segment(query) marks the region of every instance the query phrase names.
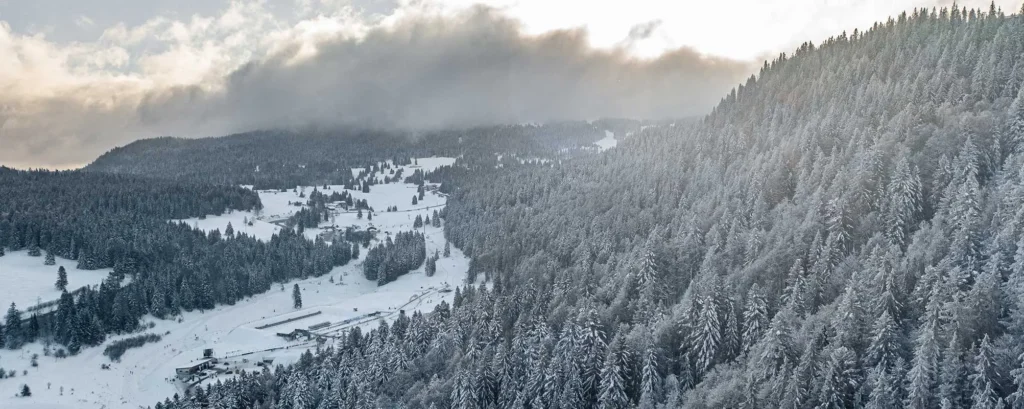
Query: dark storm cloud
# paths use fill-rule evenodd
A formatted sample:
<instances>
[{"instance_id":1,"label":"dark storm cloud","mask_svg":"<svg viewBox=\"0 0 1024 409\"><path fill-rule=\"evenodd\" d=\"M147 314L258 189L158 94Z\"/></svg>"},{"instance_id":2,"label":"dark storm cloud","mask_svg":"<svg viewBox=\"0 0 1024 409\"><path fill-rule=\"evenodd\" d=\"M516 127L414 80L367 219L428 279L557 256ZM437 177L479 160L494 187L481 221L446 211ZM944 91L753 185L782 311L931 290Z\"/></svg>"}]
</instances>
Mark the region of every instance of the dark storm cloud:
<instances>
[{"instance_id":1,"label":"dark storm cloud","mask_svg":"<svg viewBox=\"0 0 1024 409\"><path fill-rule=\"evenodd\" d=\"M689 49L678 49L651 60L634 59L622 51L600 51L590 48L583 30L557 31L538 36L523 36L519 24L489 9L479 8L455 17L414 17L389 28L376 28L360 39L335 39L318 44L315 56L301 59L298 46L243 66L227 78L225 93L212 96L200 105L218 112L211 117L226 121L236 130L312 124L357 124L377 127L428 128L514 122L587 119L610 116L645 118L677 117L704 113L750 70L747 64L705 57ZM193 109L198 95L185 92L147 104L140 110L148 116Z\"/></svg>"},{"instance_id":2,"label":"dark storm cloud","mask_svg":"<svg viewBox=\"0 0 1024 409\"><path fill-rule=\"evenodd\" d=\"M213 136L258 129L357 124L363 126L408 129L616 117L649 118L681 117L705 113L733 86L752 70L750 64L703 56L687 48L667 52L655 59L636 59L624 50L594 50L582 30L562 30L535 36L525 35L519 23L491 9L478 8L452 16L419 13L373 29L363 35L285 42L265 57L249 62L223 78L199 84L142 89L128 82L90 84L50 97L20 98L15 94L0 95L0 124L0 165L64 167L84 165L104 151L139 138L166 135L190 137ZM633 30L638 37L658 26L653 23Z\"/></svg>"}]
</instances>

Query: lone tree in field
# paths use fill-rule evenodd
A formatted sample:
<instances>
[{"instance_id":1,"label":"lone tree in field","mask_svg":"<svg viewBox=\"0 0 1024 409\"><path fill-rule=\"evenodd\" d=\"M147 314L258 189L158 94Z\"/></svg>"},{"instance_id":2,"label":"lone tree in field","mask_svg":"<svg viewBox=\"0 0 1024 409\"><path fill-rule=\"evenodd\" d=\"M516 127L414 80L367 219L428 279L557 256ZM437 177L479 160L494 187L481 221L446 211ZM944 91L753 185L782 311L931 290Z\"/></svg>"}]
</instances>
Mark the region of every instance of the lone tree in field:
<instances>
[{"instance_id":1,"label":"lone tree in field","mask_svg":"<svg viewBox=\"0 0 1024 409\"><path fill-rule=\"evenodd\" d=\"M297 309L302 308L302 301L300 289L297 283L293 287L293 293L292 295L294 307L295 308Z\"/></svg>"},{"instance_id":2,"label":"lone tree in field","mask_svg":"<svg viewBox=\"0 0 1024 409\"><path fill-rule=\"evenodd\" d=\"M65 291L68 284L67 274L65 269L62 265L58 269L58 276L57 280L55 284L56 289L60 291Z\"/></svg>"},{"instance_id":3,"label":"lone tree in field","mask_svg":"<svg viewBox=\"0 0 1024 409\"><path fill-rule=\"evenodd\" d=\"M20 392L19 396L24 397L30 397L31 393L30 388L26 385L28 384L23 384Z\"/></svg>"}]
</instances>

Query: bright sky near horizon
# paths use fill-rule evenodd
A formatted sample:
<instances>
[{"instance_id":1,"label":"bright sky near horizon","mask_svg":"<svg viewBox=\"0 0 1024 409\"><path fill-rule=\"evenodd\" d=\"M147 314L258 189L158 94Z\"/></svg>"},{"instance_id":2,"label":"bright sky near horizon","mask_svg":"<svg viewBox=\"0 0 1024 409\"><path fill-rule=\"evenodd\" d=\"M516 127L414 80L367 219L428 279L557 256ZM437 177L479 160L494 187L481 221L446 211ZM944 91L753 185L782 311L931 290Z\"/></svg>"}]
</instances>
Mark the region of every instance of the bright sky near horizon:
<instances>
[{"instance_id":1,"label":"bright sky near horizon","mask_svg":"<svg viewBox=\"0 0 1024 409\"><path fill-rule=\"evenodd\" d=\"M526 33L537 34L552 30L583 27L588 31L592 45L599 47L633 46L636 55L651 56L682 46L690 46L703 53L735 59L756 59L786 51L805 41L820 41L844 30L863 29L876 22L917 7L948 7L954 3L950 0L724 0L706 1L684 0L673 1L657 0L603 1L581 0L278 0L274 1L204 0L150 0L143 2L124 0L0 0L0 19L12 35L40 36L56 44L88 43L102 40L111 29L147 27L162 21L186 22L198 18L216 18L235 13L241 23L254 16L237 12L242 9L259 10L278 24L295 26L328 23L320 20L333 20L338 30L352 19L369 20L404 12L418 12L424 9L454 11L478 5L492 6L523 23ZM1008 14L1020 10L1020 0L995 0L994 4ZM957 4L970 8L988 8L992 0L961 0ZM645 41L631 42L631 33L638 34L637 29L647 29Z\"/></svg>"},{"instance_id":2,"label":"bright sky near horizon","mask_svg":"<svg viewBox=\"0 0 1024 409\"><path fill-rule=\"evenodd\" d=\"M205 136L271 126L316 123L324 118L299 112L269 119L264 109L241 112L231 97L240 78L268 74L305 98L318 89L351 90L352 83L338 84L330 76L342 72L358 82L358 75L378 74L367 61L388 61L387 66L422 68L420 73L391 81L401 85L435 79L439 64L460 56L474 61L491 55L485 48L504 47L508 54L486 66L459 67L470 73L483 72L520 85L508 87L515 92L524 82L544 90L572 75L552 65L595 64L594 57L606 65L592 78L573 85L569 92L622 79L625 72L665 76L666 68L682 67L673 76L722 85L694 91L694 106L673 100L677 115L692 115L710 107L721 90L755 69L760 61L791 50L804 41L818 42L846 30L865 27L916 7L941 7L953 4L947 0L615 0L260 0L0 0L0 147L0 165L77 167L110 147L143 137L164 135ZM621 106L553 113L546 119L531 111L509 116L482 115L478 121L560 119L609 114L666 115L664 110L625 109L657 105L653 96L641 93L624 97ZM473 123L470 118L446 118L443 111L431 122L389 109L385 117L368 111L359 118L410 127ZM495 73L497 64L535 52L537 47L574 53L562 61L539 63L542 53L509 65L505 72ZM434 57L417 54L425 48L431 53L434 45L416 43L420 37L447 44ZM995 0L1007 14L1019 11L1022 0ZM498 110L533 104L532 100L508 98ZM330 66L335 71L289 72L287 67ZM619 89L606 95L580 94L578 102L630 93ZM964 0L961 6L988 9L989 0ZM484 17L469 18L480 4L491 8ZM539 45L534 41L554 31L558 40ZM479 99L505 99L505 94L480 94ZM301 83L309 76L320 79L319 83ZM351 62L349 56L377 58ZM457 92L471 94L477 89L465 87ZM649 87L660 81L634 83ZM567 98L562 105L580 105Z\"/></svg>"}]
</instances>

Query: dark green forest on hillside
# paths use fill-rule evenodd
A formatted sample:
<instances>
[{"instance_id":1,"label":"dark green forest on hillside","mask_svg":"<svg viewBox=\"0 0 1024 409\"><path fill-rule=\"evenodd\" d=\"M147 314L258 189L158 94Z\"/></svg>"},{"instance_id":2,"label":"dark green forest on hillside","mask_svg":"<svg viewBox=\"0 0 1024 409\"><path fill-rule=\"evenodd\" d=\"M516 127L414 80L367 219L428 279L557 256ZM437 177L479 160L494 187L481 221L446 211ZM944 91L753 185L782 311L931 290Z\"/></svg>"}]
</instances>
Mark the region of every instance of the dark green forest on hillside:
<instances>
[{"instance_id":1,"label":"dark green forest on hillside","mask_svg":"<svg viewBox=\"0 0 1024 409\"><path fill-rule=\"evenodd\" d=\"M167 137L143 140L111 150L86 167L86 171L189 180L231 185L254 185L255 189L293 188L297 185L350 184L354 180L350 168L366 168L389 159L396 164L406 164L411 157L441 156L454 157L462 156L482 160L492 159L495 153L546 157L560 150L584 146L604 137L602 123L569 122L552 124L481 127L461 130L422 132L364 130L356 128L295 131L260 131L215 138L188 139ZM628 128L633 121L614 121L618 128Z\"/></svg>"}]
</instances>

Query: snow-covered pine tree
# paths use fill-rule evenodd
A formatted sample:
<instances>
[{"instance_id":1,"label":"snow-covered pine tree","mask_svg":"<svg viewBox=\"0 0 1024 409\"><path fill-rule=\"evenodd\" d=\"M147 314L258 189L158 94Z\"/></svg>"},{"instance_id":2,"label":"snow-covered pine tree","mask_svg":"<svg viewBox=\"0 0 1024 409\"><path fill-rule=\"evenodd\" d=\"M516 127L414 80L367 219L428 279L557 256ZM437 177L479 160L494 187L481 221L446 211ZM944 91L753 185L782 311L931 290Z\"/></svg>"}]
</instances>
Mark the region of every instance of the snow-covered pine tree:
<instances>
[{"instance_id":1,"label":"snow-covered pine tree","mask_svg":"<svg viewBox=\"0 0 1024 409\"><path fill-rule=\"evenodd\" d=\"M872 338L867 351L867 362L872 365L890 368L899 357L902 346L901 334L898 325L889 314L888 311L883 311L876 321L872 331Z\"/></svg>"},{"instance_id":2,"label":"snow-covered pine tree","mask_svg":"<svg viewBox=\"0 0 1024 409\"><path fill-rule=\"evenodd\" d=\"M836 409L850 407L854 402L856 391L860 388L862 381L858 373L856 356L852 351L845 347L840 346L832 350L830 354L824 370L820 392L818 409L832 408Z\"/></svg>"},{"instance_id":3,"label":"snow-covered pine tree","mask_svg":"<svg viewBox=\"0 0 1024 409\"><path fill-rule=\"evenodd\" d=\"M917 337L910 371L908 375L907 397L903 404L909 409L922 409L934 407L938 405L936 397L939 370L940 348L937 338L937 334L939 326L937 309L932 309L925 317Z\"/></svg>"},{"instance_id":4,"label":"snow-covered pine tree","mask_svg":"<svg viewBox=\"0 0 1024 409\"><path fill-rule=\"evenodd\" d=\"M690 349L694 354L694 363L698 378L702 377L714 364L720 347L722 328L717 304L712 296L707 296L702 298L698 305L699 310L694 327L690 334Z\"/></svg>"},{"instance_id":5,"label":"snow-covered pine tree","mask_svg":"<svg viewBox=\"0 0 1024 409\"><path fill-rule=\"evenodd\" d=\"M743 331L742 335L743 351L747 351L760 340L769 323L768 308L766 297L759 285L755 282L751 287L748 293L746 304L743 314Z\"/></svg>"},{"instance_id":6,"label":"snow-covered pine tree","mask_svg":"<svg viewBox=\"0 0 1024 409\"><path fill-rule=\"evenodd\" d=\"M886 189L886 197L887 201L884 208L886 225L886 234L891 243L903 248L916 223L918 216L922 210L921 205L921 182L916 168L911 169L907 155L901 155L892 172L889 183Z\"/></svg>"},{"instance_id":7,"label":"snow-covered pine tree","mask_svg":"<svg viewBox=\"0 0 1024 409\"><path fill-rule=\"evenodd\" d=\"M608 347L607 355L600 373L600 386L598 400L598 407L602 409L624 409L628 407L629 403L629 398L626 392L627 385L627 381L625 372L627 371L624 353L624 346L621 337L616 337Z\"/></svg>"},{"instance_id":8,"label":"snow-covered pine tree","mask_svg":"<svg viewBox=\"0 0 1024 409\"><path fill-rule=\"evenodd\" d=\"M896 378L892 373L893 370L891 366L884 363L879 363L873 370L871 376L873 382L870 393L869 399L864 407L867 409L898 409L903 407L899 397L900 384Z\"/></svg>"},{"instance_id":9,"label":"snow-covered pine tree","mask_svg":"<svg viewBox=\"0 0 1024 409\"><path fill-rule=\"evenodd\" d=\"M649 342L644 349L641 365L641 373L640 392L642 400L646 398L649 402L654 403L660 401L662 378L659 371L658 356L658 351L653 342Z\"/></svg>"},{"instance_id":10,"label":"snow-covered pine tree","mask_svg":"<svg viewBox=\"0 0 1024 409\"><path fill-rule=\"evenodd\" d=\"M940 381L939 392L940 406L948 408L964 408L969 407L968 391L969 387L967 383L968 373L964 359L964 353L957 335L954 331L947 346L943 351L940 369Z\"/></svg>"},{"instance_id":11,"label":"snow-covered pine tree","mask_svg":"<svg viewBox=\"0 0 1024 409\"><path fill-rule=\"evenodd\" d=\"M996 405L999 398L995 389L1001 387L999 374L995 354L987 333L978 346L974 361L973 370L969 376L972 391L971 398L971 409L997 409Z\"/></svg>"}]
</instances>

